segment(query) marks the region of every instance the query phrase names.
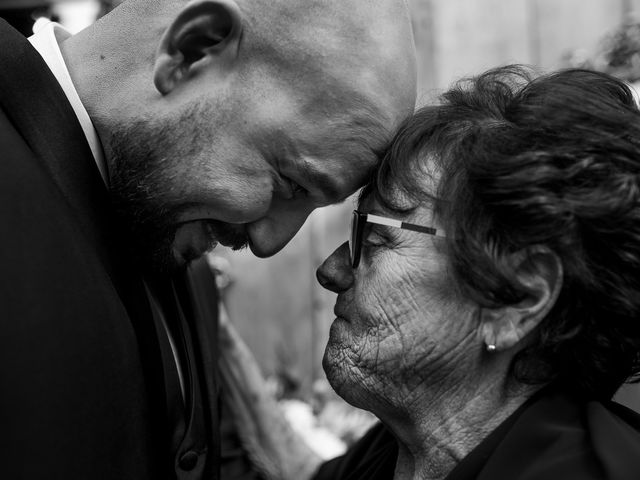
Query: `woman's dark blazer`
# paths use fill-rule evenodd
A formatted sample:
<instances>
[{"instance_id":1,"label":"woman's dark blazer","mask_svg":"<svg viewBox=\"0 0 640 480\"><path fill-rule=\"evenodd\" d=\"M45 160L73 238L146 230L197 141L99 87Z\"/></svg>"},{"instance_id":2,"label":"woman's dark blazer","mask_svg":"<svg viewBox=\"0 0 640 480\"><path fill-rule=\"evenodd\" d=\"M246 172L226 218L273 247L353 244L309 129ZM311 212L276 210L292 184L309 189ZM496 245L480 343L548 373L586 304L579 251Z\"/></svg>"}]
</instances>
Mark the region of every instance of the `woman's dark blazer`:
<instances>
[{"instance_id":1,"label":"woman's dark blazer","mask_svg":"<svg viewBox=\"0 0 640 480\"><path fill-rule=\"evenodd\" d=\"M531 398L491 433L455 467L445 480L640 480L640 414L612 401L584 401L553 387L546 387ZM395 437L380 423L372 429L344 455L322 465L313 480L393 480L398 448Z\"/></svg>"}]
</instances>

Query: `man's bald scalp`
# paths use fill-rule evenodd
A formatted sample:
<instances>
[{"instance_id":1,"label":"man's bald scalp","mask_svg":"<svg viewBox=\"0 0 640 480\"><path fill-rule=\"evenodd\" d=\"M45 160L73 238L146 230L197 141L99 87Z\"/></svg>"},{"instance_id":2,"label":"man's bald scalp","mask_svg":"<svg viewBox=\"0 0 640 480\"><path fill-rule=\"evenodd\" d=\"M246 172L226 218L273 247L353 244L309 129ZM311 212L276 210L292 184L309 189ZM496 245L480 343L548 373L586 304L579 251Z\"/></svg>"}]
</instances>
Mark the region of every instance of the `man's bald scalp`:
<instances>
[{"instance_id":1,"label":"man's bald scalp","mask_svg":"<svg viewBox=\"0 0 640 480\"><path fill-rule=\"evenodd\" d=\"M296 1L283 0L237 0L238 5L246 16L246 33L250 36L248 49L259 49L269 57L295 58L299 62L301 57L306 55L310 61L320 62L342 50L344 58L352 58L357 51L375 50L379 65L392 60L397 55L400 47L406 55L406 47L412 43L412 36L409 10L404 0L303 0Z\"/></svg>"}]
</instances>

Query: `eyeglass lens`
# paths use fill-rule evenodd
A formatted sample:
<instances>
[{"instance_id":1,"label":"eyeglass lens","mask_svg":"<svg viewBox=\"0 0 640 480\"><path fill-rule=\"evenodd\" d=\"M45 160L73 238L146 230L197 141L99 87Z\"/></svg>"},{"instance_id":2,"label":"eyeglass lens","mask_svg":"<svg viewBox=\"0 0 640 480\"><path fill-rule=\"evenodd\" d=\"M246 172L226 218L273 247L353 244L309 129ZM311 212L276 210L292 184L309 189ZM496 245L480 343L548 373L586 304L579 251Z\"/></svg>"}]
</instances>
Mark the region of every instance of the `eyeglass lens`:
<instances>
[{"instance_id":1,"label":"eyeglass lens","mask_svg":"<svg viewBox=\"0 0 640 480\"><path fill-rule=\"evenodd\" d=\"M350 256L350 260L353 268L355 261L356 230L357 218L357 212L352 212L350 236L349 246Z\"/></svg>"},{"instance_id":2,"label":"eyeglass lens","mask_svg":"<svg viewBox=\"0 0 640 480\"><path fill-rule=\"evenodd\" d=\"M366 216L355 210L352 215L351 230L351 236L349 244L351 261L352 268L356 268L359 264L361 247L362 227L366 221Z\"/></svg>"}]
</instances>

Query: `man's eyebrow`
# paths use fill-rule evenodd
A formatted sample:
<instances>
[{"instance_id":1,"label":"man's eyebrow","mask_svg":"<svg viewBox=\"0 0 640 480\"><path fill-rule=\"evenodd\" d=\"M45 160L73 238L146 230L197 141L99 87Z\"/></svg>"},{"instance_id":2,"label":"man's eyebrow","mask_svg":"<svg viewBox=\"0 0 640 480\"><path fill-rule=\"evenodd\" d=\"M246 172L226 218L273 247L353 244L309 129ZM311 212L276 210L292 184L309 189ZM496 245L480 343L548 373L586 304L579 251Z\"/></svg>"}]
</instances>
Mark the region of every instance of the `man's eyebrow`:
<instances>
[{"instance_id":1,"label":"man's eyebrow","mask_svg":"<svg viewBox=\"0 0 640 480\"><path fill-rule=\"evenodd\" d=\"M365 179L378 165L388 142L389 134L380 120L381 116L376 105L368 104L363 100L359 109L349 118L349 122L342 123L342 127L332 138L327 138L323 148L325 155L335 158L341 158L343 162L358 161L365 165L365 159L370 160L370 165L362 168L369 170L364 174ZM342 184L336 181L335 177L320 169L314 162L304 158L301 165L302 176L306 181L321 188L328 203L331 204L340 203L352 195L354 191L345 191L341 189ZM359 188L365 185L358 185Z\"/></svg>"},{"instance_id":2,"label":"man's eyebrow","mask_svg":"<svg viewBox=\"0 0 640 480\"><path fill-rule=\"evenodd\" d=\"M335 181L334 177L325 172L320 170L310 161L305 161L301 168L301 175L308 183L318 187L322 190L324 196L329 204L333 204L338 203L346 199L351 193L344 194L341 190L339 184Z\"/></svg>"},{"instance_id":3,"label":"man's eyebrow","mask_svg":"<svg viewBox=\"0 0 640 480\"><path fill-rule=\"evenodd\" d=\"M350 156L346 156L337 154L334 158L341 157L343 162L357 161L354 157L358 157L363 164L359 174L364 173L363 177L363 181L352 190L343 190L343 183L337 180L335 176L321 169L312 160L303 160L301 167L301 175L308 183L319 187L323 192L323 194L329 204L341 203L366 184L366 180L377 167L380 158L379 154L370 148L360 145L359 151L353 150ZM341 147L345 149L353 148L353 146L346 143ZM366 158L370 159L370 164L366 165L362 158Z\"/></svg>"},{"instance_id":4,"label":"man's eyebrow","mask_svg":"<svg viewBox=\"0 0 640 480\"><path fill-rule=\"evenodd\" d=\"M329 203L332 204L339 202L345 199L349 195L342 192L332 176L325 173L315 171L317 172L310 172L313 176L315 184L320 186L324 195Z\"/></svg>"}]
</instances>

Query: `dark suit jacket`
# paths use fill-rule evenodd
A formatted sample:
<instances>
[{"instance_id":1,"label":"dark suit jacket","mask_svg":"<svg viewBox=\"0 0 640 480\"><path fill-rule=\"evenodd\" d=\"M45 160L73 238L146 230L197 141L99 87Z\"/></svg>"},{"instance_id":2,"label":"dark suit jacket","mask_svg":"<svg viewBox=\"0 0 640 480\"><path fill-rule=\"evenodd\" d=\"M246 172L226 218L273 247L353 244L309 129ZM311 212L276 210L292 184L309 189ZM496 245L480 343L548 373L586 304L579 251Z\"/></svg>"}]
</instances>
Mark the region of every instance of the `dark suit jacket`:
<instances>
[{"instance_id":1,"label":"dark suit jacket","mask_svg":"<svg viewBox=\"0 0 640 480\"><path fill-rule=\"evenodd\" d=\"M161 279L156 282L170 298L163 298L168 321L176 330L187 382L186 406L177 387L175 367L167 357L168 340L158 321L158 311L150 308L141 276L128 257L125 240L111 214L108 196L76 116L46 64L25 39L0 19L0 287L0 479L115 479L216 478L217 463L215 350L216 306L213 279L204 262L195 263L173 283Z\"/></svg>"},{"instance_id":2,"label":"dark suit jacket","mask_svg":"<svg viewBox=\"0 0 640 480\"><path fill-rule=\"evenodd\" d=\"M582 401L553 387L546 387L536 394L499 426L455 467L445 480L640 480L640 414L614 402ZM373 428L344 455L322 465L313 480L392 480L397 459L398 447L394 436L380 423Z\"/></svg>"}]
</instances>

